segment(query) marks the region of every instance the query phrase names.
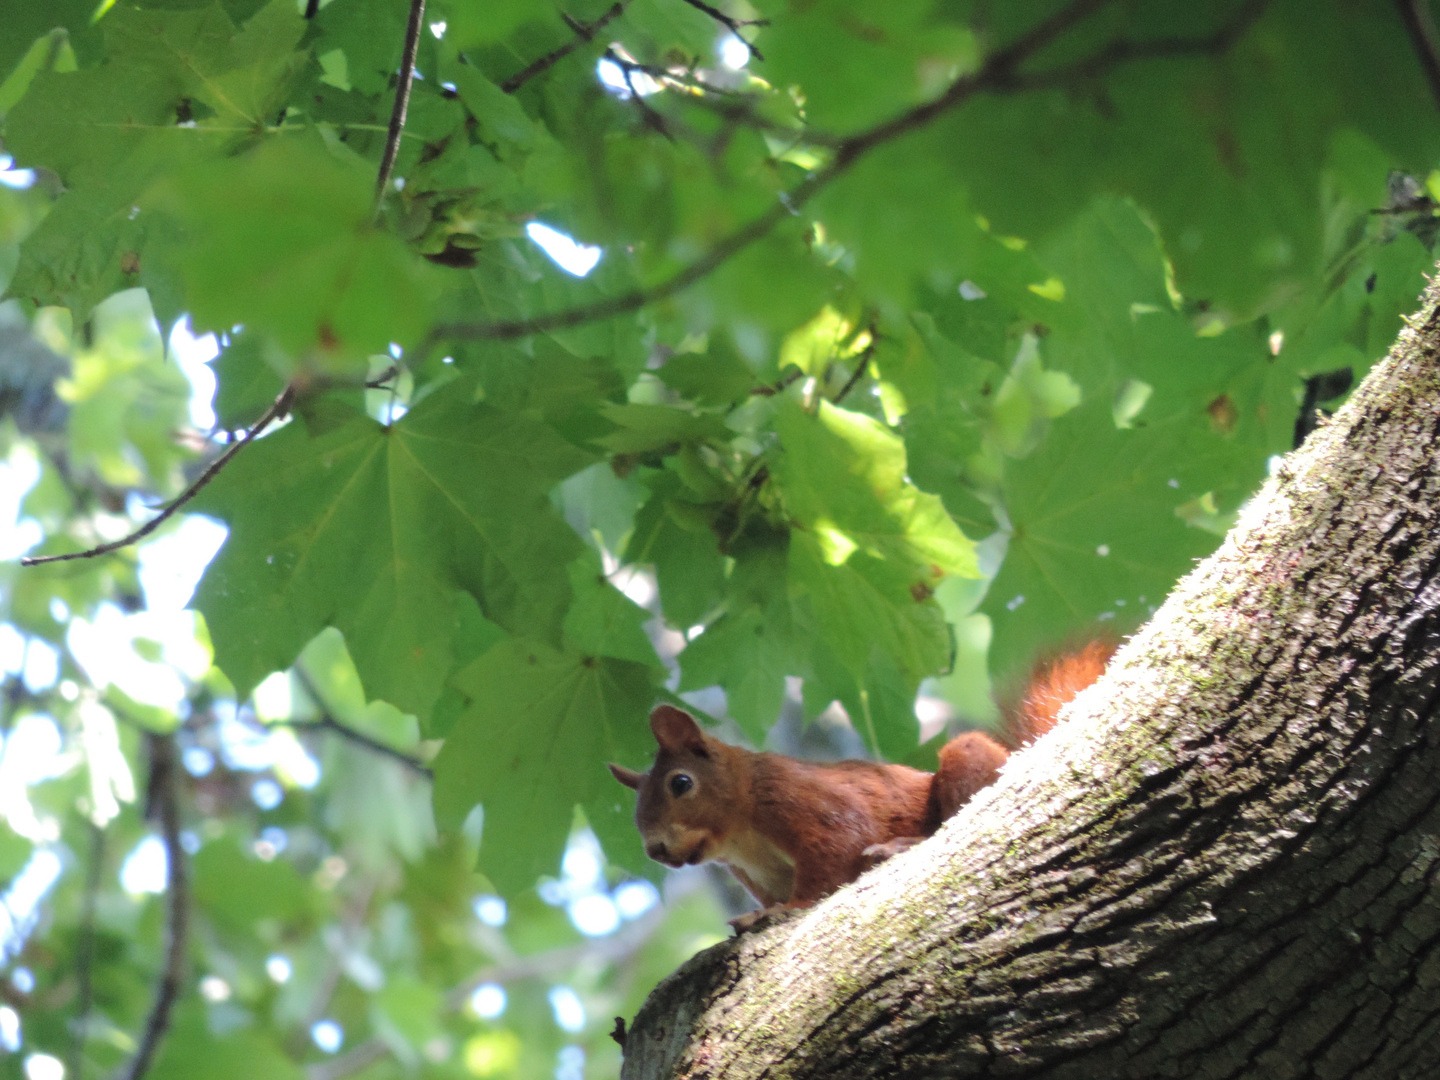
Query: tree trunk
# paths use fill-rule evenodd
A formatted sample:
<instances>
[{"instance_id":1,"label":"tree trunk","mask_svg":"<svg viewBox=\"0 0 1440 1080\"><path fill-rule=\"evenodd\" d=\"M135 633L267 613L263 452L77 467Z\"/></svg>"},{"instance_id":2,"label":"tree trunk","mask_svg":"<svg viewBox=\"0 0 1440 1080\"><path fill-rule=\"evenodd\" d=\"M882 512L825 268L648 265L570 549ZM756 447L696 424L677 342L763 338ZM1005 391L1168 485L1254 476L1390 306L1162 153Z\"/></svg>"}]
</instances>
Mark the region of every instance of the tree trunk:
<instances>
[{"instance_id":1,"label":"tree trunk","mask_svg":"<svg viewBox=\"0 0 1440 1080\"><path fill-rule=\"evenodd\" d=\"M1430 287L1419 314L1343 410L1283 463L1216 554L1191 573L1056 731L1013 761L1001 781L966 808L937 835L809 911L699 954L656 988L626 1039L624 1077L1114 1077L1415 1078L1440 1076L1440 729L1435 710L1440 659L1440 288Z\"/></svg>"}]
</instances>

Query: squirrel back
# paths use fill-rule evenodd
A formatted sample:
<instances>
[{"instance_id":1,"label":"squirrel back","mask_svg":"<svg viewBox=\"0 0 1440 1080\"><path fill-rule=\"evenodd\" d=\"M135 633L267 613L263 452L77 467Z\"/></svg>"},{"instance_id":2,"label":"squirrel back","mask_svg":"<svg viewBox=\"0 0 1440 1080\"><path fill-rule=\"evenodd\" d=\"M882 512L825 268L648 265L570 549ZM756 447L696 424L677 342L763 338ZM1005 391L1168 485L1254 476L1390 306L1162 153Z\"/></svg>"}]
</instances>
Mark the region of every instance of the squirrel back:
<instances>
[{"instance_id":1,"label":"squirrel back","mask_svg":"<svg viewBox=\"0 0 1440 1080\"><path fill-rule=\"evenodd\" d=\"M651 711L650 726L660 748L650 769L643 774L612 763L609 768L618 781L638 792L636 819L648 856L673 868L713 860L724 862L764 907L805 907L856 878L868 867L934 833L961 805L994 780L1011 752L1050 731L1068 700L1100 676L1114 646L1098 642L1038 664L1015 708L1006 710L1001 741L983 732L967 732L949 741L939 752L940 765L935 775L902 765L856 761L822 764L736 747L704 733L689 713L665 703Z\"/></svg>"}]
</instances>

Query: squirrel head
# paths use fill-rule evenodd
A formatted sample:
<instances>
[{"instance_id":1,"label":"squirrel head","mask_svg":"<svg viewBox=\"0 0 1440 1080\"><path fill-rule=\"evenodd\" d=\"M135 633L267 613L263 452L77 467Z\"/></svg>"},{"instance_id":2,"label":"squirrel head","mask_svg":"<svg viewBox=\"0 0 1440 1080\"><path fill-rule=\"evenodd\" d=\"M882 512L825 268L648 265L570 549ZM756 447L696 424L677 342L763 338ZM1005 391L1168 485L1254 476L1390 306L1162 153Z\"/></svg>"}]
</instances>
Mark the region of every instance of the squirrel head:
<instances>
[{"instance_id":1,"label":"squirrel head","mask_svg":"<svg viewBox=\"0 0 1440 1080\"><path fill-rule=\"evenodd\" d=\"M650 726L660 748L649 772L641 773L611 763L609 768L618 781L638 792L636 819L648 856L671 867L698 864L714 856L740 812L735 770L728 760L737 750L704 734L690 714L666 703L651 711Z\"/></svg>"}]
</instances>

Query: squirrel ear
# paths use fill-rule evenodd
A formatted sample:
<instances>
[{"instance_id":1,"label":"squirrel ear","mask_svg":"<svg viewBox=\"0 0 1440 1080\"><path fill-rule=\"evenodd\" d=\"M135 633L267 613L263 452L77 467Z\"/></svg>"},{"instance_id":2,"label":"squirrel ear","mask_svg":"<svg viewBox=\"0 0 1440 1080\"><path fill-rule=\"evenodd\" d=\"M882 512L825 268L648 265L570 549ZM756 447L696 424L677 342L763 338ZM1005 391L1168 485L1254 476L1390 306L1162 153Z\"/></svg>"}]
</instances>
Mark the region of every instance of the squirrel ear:
<instances>
[{"instance_id":1,"label":"squirrel ear","mask_svg":"<svg viewBox=\"0 0 1440 1080\"><path fill-rule=\"evenodd\" d=\"M645 778L645 774L635 771L613 763L608 763L608 767L618 781L629 788L638 790Z\"/></svg>"},{"instance_id":2,"label":"squirrel ear","mask_svg":"<svg viewBox=\"0 0 1440 1080\"><path fill-rule=\"evenodd\" d=\"M662 748L674 751L688 749L701 751L705 750L705 737L693 718L687 713L669 704L662 704L655 707L650 716L650 726L657 741Z\"/></svg>"}]
</instances>

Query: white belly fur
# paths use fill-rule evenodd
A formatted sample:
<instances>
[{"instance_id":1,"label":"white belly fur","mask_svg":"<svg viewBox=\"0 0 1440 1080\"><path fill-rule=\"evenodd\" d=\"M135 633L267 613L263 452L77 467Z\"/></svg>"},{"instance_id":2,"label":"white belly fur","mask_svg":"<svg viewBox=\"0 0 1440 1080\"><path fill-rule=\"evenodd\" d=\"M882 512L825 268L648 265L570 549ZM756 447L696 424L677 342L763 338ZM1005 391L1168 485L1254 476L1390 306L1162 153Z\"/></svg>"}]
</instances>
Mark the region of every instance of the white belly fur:
<instances>
[{"instance_id":1,"label":"white belly fur","mask_svg":"<svg viewBox=\"0 0 1440 1080\"><path fill-rule=\"evenodd\" d=\"M794 883L794 861L772 841L752 829L730 835L716 852L714 857L739 871L768 896L783 901L792 895Z\"/></svg>"}]
</instances>

